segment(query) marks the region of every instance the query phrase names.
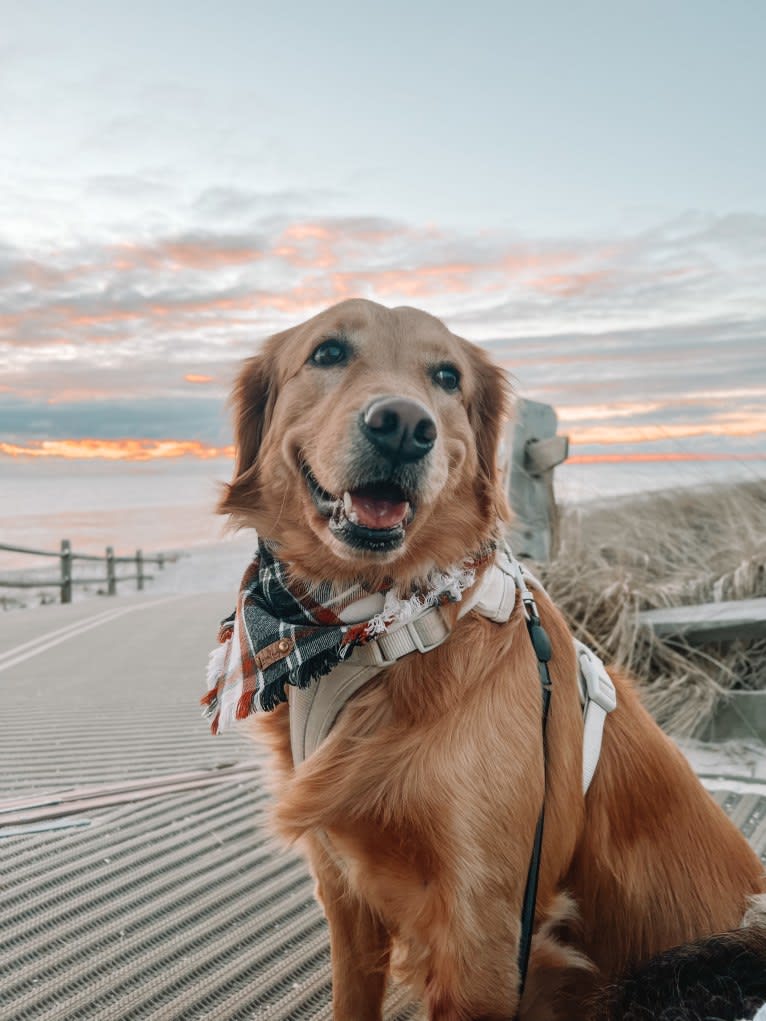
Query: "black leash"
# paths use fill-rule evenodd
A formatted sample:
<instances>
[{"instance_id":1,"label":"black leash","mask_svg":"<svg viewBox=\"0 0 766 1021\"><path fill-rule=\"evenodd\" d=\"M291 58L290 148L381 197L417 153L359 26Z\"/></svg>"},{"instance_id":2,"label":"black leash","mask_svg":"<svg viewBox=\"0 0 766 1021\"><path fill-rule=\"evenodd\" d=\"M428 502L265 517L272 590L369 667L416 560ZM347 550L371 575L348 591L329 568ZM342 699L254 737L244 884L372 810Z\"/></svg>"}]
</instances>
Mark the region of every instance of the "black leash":
<instances>
[{"instance_id":1,"label":"black leash","mask_svg":"<svg viewBox=\"0 0 766 1021\"><path fill-rule=\"evenodd\" d=\"M530 954L539 875L544 824L544 791L543 802L536 828L525 890L521 916L521 933L518 957L518 966L520 978L519 991L519 1003L523 997ZM538 668L541 686L542 706L542 732L544 757L546 751L545 738L546 726L552 691L552 683L548 667L552 651L549 637L541 623L534 599L529 591L522 590L522 598L526 612L528 633L538 661Z\"/></svg>"}]
</instances>

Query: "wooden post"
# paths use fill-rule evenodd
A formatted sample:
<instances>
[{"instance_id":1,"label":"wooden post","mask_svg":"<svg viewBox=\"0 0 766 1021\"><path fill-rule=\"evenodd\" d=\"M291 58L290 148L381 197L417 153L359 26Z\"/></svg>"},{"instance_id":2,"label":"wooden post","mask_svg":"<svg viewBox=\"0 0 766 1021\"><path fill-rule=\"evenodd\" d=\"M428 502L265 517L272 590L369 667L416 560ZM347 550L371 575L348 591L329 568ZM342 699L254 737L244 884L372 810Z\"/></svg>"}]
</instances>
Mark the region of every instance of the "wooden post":
<instances>
[{"instance_id":1,"label":"wooden post","mask_svg":"<svg viewBox=\"0 0 766 1021\"><path fill-rule=\"evenodd\" d=\"M144 587L143 562L143 555L140 549L136 551L135 561L136 559L137 588L140 592Z\"/></svg>"},{"instance_id":2,"label":"wooden post","mask_svg":"<svg viewBox=\"0 0 766 1021\"><path fill-rule=\"evenodd\" d=\"M567 457L568 438L556 435L557 417L553 408L548 405L520 398L517 403L515 421L511 428L511 442L510 469L507 486L514 517L511 528L511 546L516 555L543 563L548 561L555 551L557 539L557 512L553 490L553 468Z\"/></svg>"},{"instance_id":3,"label":"wooden post","mask_svg":"<svg viewBox=\"0 0 766 1021\"><path fill-rule=\"evenodd\" d=\"M107 590L107 595L116 595L116 589L115 562L113 547L109 546L106 550Z\"/></svg>"},{"instance_id":4,"label":"wooden post","mask_svg":"<svg viewBox=\"0 0 766 1021\"><path fill-rule=\"evenodd\" d=\"M164 553L159 553L158 556L158 565L161 571L164 567Z\"/></svg>"},{"instance_id":5,"label":"wooden post","mask_svg":"<svg viewBox=\"0 0 766 1021\"><path fill-rule=\"evenodd\" d=\"M61 603L71 603L72 597L72 560L71 545L69 540L65 539L61 541L61 550L60 554L61 564Z\"/></svg>"}]
</instances>

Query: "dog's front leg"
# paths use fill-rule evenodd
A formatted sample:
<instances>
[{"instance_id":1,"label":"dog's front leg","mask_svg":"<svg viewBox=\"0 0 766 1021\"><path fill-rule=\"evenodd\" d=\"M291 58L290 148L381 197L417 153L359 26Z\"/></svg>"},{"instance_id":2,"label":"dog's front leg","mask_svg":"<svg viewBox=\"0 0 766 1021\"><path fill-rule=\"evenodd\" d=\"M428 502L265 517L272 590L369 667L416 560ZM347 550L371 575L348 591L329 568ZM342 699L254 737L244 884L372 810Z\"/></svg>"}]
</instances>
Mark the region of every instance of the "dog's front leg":
<instances>
[{"instance_id":1,"label":"dog's front leg","mask_svg":"<svg viewBox=\"0 0 766 1021\"><path fill-rule=\"evenodd\" d=\"M317 883L317 898L322 905L330 927L333 986L333 1021L381 1021L383 1002L389 967L390 937L383 923L361 899L349 887L342 871L319 840L311 840L311 859Z\"/></svg>"}]
</instances>

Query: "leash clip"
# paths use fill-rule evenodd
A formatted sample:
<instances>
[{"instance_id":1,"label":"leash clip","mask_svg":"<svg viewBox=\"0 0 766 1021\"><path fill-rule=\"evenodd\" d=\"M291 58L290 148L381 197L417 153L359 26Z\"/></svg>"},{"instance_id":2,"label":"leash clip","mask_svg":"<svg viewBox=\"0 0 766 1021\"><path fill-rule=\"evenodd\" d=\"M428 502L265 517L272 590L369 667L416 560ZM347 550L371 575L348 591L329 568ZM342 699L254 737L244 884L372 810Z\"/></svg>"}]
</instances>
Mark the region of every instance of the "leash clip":
<instances>
[{"instance_id":1,"label":"leash clip","mask_svg":"<svg viewBox=\"0 0 766 1021\"><path fill-rule=\"evenodd\" d=\"M540 625L540 620L539 614L533 594L527 585L524 575L524 568L515 558L510 560L510 573L519 592L527 621L531 625Z\"/></svg>"}]
</instances>

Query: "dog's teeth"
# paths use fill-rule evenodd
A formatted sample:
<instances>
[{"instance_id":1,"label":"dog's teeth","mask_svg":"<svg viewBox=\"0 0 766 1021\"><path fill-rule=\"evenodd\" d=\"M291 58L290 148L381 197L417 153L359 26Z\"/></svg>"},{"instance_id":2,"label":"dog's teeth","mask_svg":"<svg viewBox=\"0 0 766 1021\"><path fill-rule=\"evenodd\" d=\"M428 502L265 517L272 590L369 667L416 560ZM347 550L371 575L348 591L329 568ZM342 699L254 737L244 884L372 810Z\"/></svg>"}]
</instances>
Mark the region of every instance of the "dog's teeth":
<instances>
[{"instance_id":1,"label":"dog's teeth","mask_svg":"<svg viewBox=\"0 0 766 1021\"><path fill-rule=\"evenodd\" d=\"M343 503L345 515L349 521L355 524L359 523L358 515L354 509L352 499L348 490L343 493Z\"/></svg>"}]
</instances>

